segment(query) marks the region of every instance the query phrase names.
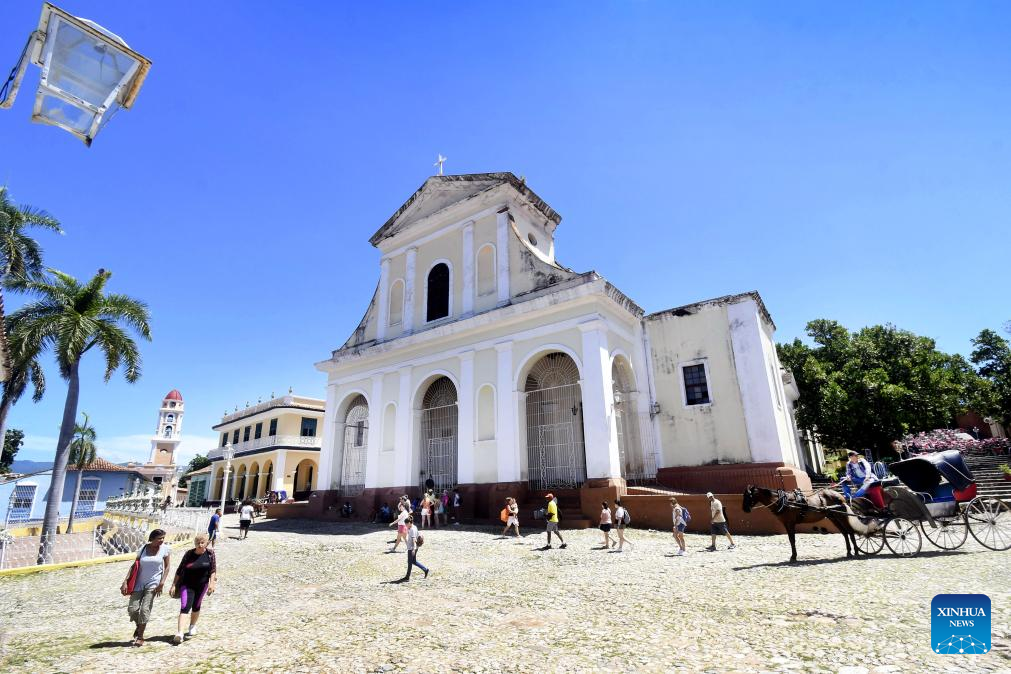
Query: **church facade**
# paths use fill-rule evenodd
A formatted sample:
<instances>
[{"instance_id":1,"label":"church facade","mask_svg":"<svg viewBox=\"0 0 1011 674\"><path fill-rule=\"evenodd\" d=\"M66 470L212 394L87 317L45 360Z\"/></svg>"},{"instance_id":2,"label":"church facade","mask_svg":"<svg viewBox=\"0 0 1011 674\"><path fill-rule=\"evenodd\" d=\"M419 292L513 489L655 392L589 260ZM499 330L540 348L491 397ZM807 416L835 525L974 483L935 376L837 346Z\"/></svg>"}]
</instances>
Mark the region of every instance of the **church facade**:
<instances>
[{"instance_id":1,"label":"church facade","mask_svg":"<svg viewBox=\"0 0 1011 674\"><path fill-rule=\"evenodd\" d=\"M583 512L597 513L601 494L623 495L647 485L689 492L728 492L772 478L788 487L808 485L773 337L774 324L758 293L744 293L650 314L596 272L575 272L556 261L554 235L562 218L511 172L430 177L369 240L381 253L378 286L359 325L350 338L316 367L328 376L318 476L309 506L320 515L349 499L365 514L383 501L428 488L460 491L467 516L496 516L505 495L534 500L549 491L586 503Z\"/></svg>"}]
</instances>

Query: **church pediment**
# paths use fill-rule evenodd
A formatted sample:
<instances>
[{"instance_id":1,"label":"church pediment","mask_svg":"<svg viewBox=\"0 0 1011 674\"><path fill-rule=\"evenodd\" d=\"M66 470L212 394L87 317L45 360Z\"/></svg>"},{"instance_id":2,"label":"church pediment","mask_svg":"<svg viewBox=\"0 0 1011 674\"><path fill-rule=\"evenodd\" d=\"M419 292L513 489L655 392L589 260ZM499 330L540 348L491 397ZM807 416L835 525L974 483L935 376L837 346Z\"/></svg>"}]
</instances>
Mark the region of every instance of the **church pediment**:
<instances>
[{"instance_id":1,"label":"church pediment","mask_svg":"<svg viewBox=\"0 0 1011 674\"><path fill-rule=\"evenodd\" d=\"M511 185L548 219L557 225L561 217L510 172L437 176L430 177L391 217L369 240L375 246L385 239L392 237L408 228L411 224L424 219L454 205L505 184Z\"/></svg>"}]
</instances>

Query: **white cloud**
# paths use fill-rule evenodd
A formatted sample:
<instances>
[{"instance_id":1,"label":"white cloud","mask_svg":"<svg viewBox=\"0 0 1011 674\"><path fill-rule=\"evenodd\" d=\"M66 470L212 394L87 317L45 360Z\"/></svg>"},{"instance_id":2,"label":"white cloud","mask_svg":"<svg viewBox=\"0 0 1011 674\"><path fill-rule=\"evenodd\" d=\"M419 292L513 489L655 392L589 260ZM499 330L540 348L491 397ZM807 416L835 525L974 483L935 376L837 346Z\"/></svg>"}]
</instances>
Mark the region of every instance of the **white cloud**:
<instances>
[{"instance_id":1,"label":"white cloud","mask_svg":"<svg viewBox=\"0 0 1011 674\"><path fill-rule=\"evenodd\" d=\"M100 437L96 443L98 456L114 463L122 463L130 461L144 463L150 458L151 435L136 434L120 436ZM57 437L30 435L25 437L24 443L16 458L25 460L52 461L55 453ZM186 465L197 454L204 454L217 446L217 437L183 434L176 453L176 465Z\"/></svg>"}]
</instances>

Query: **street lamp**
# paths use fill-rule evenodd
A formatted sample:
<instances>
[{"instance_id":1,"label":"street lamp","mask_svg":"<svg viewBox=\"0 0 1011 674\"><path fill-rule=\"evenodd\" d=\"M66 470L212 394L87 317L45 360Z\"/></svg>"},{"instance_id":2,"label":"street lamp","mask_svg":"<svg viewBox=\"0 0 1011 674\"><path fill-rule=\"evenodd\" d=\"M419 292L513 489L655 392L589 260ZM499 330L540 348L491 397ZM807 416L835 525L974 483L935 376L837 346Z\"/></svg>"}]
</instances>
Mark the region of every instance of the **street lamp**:
<instances>
[{"instance_id":1,"label":"street lamp","mask_svg":"<svg viewBox=\"0 0 1011 674\"><path fill-rule=\"evenodd\" d=\"M223 481L222 498L221 509L222 507L222 514L225 514L227 505L227 492L230 469L230 462L234 457L235 451L230 442L226 444L222 451L222 455L226 462Z\"/></svg>"},{"instance_id":2,"label":"street lamp","mask_svg":"<svg viewBox=\"0 0 1011 674\"><path fill-rule=\"evenodd\" d=\"M13 105L29 59L42 70L31 121L55 125L79 137L89 146L103 125L121 108L131 108L150 67L150 60L129 48L122 39L92 21L74 16L45 1L37 30L31 33L18 61L7 80L0 88L0 108L6 109Z\"/></svg>"}]
</instances>

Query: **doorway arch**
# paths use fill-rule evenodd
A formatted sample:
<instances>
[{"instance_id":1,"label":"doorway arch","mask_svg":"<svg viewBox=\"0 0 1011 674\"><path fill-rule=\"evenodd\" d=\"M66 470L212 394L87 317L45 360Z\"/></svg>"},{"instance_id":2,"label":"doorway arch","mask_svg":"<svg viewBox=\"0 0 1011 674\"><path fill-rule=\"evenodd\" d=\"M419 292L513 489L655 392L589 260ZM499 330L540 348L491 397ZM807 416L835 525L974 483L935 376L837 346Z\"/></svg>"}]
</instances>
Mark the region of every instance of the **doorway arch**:
<instances>
[{"instance_id":1,"label":"doorway arch","mask_svg":"<svg viewBox=\"0 0 1011 674\"><path fill-rule=\"evenodd\" d=\"M458 397L456 387L448 377L440 376L429 385L422 399L421 412L421 420L420 483L423 488L433 488L438 491L454 489L457 483L458 447Z\"/></svg>"},{"instance_id":2,"label":"doorway arch","mask_svg":"<svg viewBox=\"0 0 1011 674\"><path fill-rule=\"evenodd\" d=\"M575 361L565 353L551 352L538 359L528 372L524 384L527 442L527 472L530 488L540 490L580 487L586 479L586 468L580 374Z\"/></svg>"},{"instance_id":3,"label":"doorway arch","mask_svg":"<svg viewBox=\"0 0 1011 674\"><path fill-rule=\"evenodd\" d=\"M349 402L344 422L344 432L341 470L339 488L342 496L357 496L363 493L365 485L365 477L367 458L369 405L365 397L359 394Z\"/></svg>"}]
</instances>

